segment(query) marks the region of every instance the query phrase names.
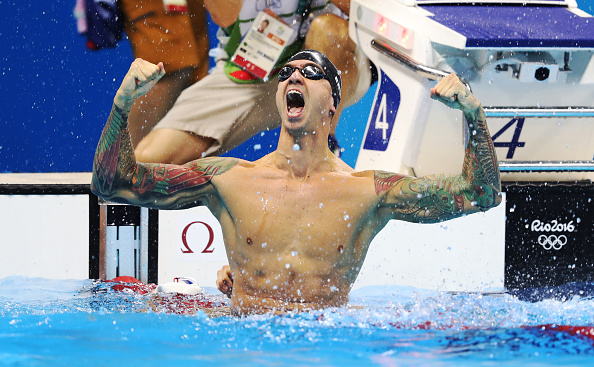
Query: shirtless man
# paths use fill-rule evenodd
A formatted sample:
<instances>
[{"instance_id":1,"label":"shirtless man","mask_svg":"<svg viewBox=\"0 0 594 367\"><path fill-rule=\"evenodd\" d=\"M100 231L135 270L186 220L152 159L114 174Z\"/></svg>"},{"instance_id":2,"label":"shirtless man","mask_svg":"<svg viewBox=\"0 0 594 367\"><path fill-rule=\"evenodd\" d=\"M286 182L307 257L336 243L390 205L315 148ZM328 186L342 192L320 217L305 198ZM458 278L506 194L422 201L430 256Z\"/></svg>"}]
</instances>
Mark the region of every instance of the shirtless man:
<instances>
[{"instance_id":1,"label":"shirtless man","mask_svg":"<svg viewBox=\"0 0 594 367\"><path fill-rule=\"evenodd\" d=\"M349 292L360 270L370 243L382 228L392 219L421 223L438 222L489 209L500 203L500 180L496 157L481 105L453 74L446 77L431 90L431 97L464 112L470 132L461 175L435 175L418 178L380 171L356 172L329 151L327 144L330 122L340 100L340 77L331 62L322 54L310 50L300 52L291 58L280 73L276 102L283 120L277 150L255 162L231 158L204 158L181 165L136 163L127 128L127 115L134 101L149 90L164 74L162 64L154 65L139 59L133 63L115 96L113 108L100 140L95 157L92 182L92 191L107 200L159 209L181 209L201 205L207 206L220 222L233 279L231 310L237 314L294 310L298 311L345 305L349 298Z\"/></svg>"}]
</instances>

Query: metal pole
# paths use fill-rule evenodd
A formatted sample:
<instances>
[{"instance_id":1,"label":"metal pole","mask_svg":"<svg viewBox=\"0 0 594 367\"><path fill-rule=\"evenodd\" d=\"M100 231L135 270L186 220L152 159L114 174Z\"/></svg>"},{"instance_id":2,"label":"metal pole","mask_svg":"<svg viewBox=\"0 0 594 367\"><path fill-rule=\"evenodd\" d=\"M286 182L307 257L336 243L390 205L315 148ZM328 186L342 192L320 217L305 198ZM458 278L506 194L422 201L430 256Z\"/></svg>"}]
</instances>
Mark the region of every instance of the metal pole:
<instances>
[{"instance_id":1,"label":"metal pole","mask_svg":"<svg viewBox=\"0 0 594 367\"><path fill-rule=\"evenodd\" d=\"M511 117L534 117L551 118L570 117L574 118L579 117L594 117L594 108L590 107L502 107L488 106L484 108L486 117L498 118ZM374 39L371 43L372 48L404 66L415 73L428 79L438 81L450 74L442 70L423 65L417 62L381 41ZM472 90L468 82L461 77L461 81L466 85L469 90Z\"/></svg>"},{"instance_id":2,"label":"metal pole","mask_svg":"<svg viewBox=\"0 0 594 367\"><path fill-rule=\"evenodd\" d=\"M529 117L552 118L559 118L564 117L575 118L594 117L594 108L586 107L493 107L489 106L484 108L486 117L499 118L512 117Z\"/></svg>"},{"instance_id":3,"label":"metal pole","mask_svg":"<svg viewBox=\"0 0 594 367\"><path fill-rule=\"evenodd\" d=\"M594 172L594 161L517 161L513 162L499 162L499 167L501 172Z\"/></svg>"}]
</instances>

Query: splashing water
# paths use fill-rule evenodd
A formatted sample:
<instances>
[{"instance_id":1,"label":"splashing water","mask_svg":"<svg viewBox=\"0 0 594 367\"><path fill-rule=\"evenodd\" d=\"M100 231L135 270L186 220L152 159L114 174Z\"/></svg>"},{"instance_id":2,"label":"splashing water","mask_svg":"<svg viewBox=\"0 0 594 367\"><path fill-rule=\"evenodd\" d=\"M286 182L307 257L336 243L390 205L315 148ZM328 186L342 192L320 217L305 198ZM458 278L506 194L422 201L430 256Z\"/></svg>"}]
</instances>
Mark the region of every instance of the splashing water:
<instances>
[{"instance_id":1,"label":"splashing water","mask_svg":"<svg viewBox=\"0 0 594 367\"><path fill-rule=\"evenodd\" d=\"M508 365L585 365L594 358L594 336L583 335L588 329L562 329L553 325L594 326L594 298L576 296L564 302L552 299L531 303L508 294L451 293L423 290L399 286L374 286L352 291L349 307L278 316L262 315L237 318L231 316L211 317L196 308L184 313L189 305L226 306L229 300L213 289L206 288L209 294L183 298L172 296L158 306L151 305L152 296L129 291L115 292L109 284L87 281L61 281L15 277L0 279L0 357L3 365L107 365L111 364L176 365L196 364L200 365L285 366L342 366L355 365L402 366L428 364L445 366Z\"/></svg>"}]
</instances>

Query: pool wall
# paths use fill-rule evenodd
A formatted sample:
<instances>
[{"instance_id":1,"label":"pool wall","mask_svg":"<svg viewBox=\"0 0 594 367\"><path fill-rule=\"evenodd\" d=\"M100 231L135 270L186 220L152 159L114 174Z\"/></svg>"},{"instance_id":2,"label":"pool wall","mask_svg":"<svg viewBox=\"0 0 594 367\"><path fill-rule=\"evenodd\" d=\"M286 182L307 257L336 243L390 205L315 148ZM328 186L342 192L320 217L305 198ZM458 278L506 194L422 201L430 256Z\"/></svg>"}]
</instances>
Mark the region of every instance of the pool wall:
<instances>
[{"instance_id":1,"label":"pool wall","mask_svg":"<svg viewBox=\"0 0 594 367\"><path fill-rule=\"evenodd\" d=\"M172 281L174 277L183 276L195 278L202 286L214 286L218 269L227 262L219 223L207 209L202 207L176 211L157 211L103 202L93 195L85 181L90 179L89 174L65 175L61 180L59 174L1 174L0 179L0 203L8 204L0 208L0 220L3 227L0 251L0 278L12 275L64 279L98 278L109 279L123 275L133 276L145 282L162 283ZM494 210L438 224L415 224L393 221L382 231L372 243L355 288L371 285L408 285L422 288L452 290L472 290L503 287L505 246L505 204Z\"/></svg>"}]
</instances>

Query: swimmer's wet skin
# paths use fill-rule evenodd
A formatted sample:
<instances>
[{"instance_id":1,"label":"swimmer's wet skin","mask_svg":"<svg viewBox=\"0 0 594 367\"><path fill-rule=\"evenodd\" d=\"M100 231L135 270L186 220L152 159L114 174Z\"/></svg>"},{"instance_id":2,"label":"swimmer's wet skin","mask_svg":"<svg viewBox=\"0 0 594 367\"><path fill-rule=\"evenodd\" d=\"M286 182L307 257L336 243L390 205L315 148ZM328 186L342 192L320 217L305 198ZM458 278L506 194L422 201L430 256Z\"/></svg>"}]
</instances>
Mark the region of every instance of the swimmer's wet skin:
<instances>
[{"instance_id":1,"label":"swimmer's wet skin","mask_svg":"<svg viewBox=\"0 0 594 367\"><path fill-rule=\"evenodd\" d=\"M92 191L107 200L159 209L181 209L202 205L207 206L220 222L233 281L231 308L235 314L300 311L347 305L351 288L361 268L371 241L390 220L401 220L418 223L438 222L489 209L501 203L499 173L496 157L481 105L454 75L447 76L432 89L431 97L463 112L471 134L466 148L462 172L457 175L435 175L416 178L382 171L356 172L328 150L327 143L331 120L340 101L340 79L338 71L325 56L315 51L307 50L297 54L288 62L276 95L276 102L282 121L277 150L255 162L231 158L206 158L179 165L136 163L127 128L127 116L134 101L149 90L165 73L161 64L155 65L139 59L134 61L116 94L113 107L97 148L93 168Z\"/></svg>"}]
</instances>

